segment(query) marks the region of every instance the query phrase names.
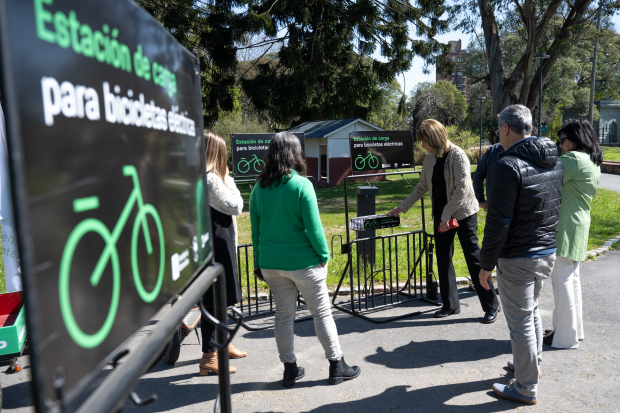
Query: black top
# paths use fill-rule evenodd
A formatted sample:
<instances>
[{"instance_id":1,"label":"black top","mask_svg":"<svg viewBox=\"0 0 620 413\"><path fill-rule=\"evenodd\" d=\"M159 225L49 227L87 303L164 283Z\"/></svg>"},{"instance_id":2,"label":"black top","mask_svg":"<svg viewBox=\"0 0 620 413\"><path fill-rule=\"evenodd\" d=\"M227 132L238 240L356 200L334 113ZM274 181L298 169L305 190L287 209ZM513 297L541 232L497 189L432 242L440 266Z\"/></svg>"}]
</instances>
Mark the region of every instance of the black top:
<instances>
[{"instance_id":1,"label":"black top","mask_svg":"<svg viewBox=\"0 0 620 413\"><path fill-rule=\"evenodd\" d=\"M557 155L557 149L554 143L547 138L532 137L521 140L499 155L500 159L494 168L490 191L487 195L489 206L480 257L480 267L486 270L491 270L496 266L498 258L514 258L558 247L556 241L562 195L563 167Z\"/></svg>"},{"instance_id":2,"label":"black top","mask_svg":"<svg viewBox=\"0 0 620 413\"><path fill-rule=\"evenodd\" d=\"M445 175L444 171L447 157L449 152L447 152L441 157L436 159L436 163L434 167L432 178L432 182L433 188L431 196L436 204L446 205L448 200L447 199L447 187L445 179Z\"/></svg>"},{"instance_id":3,"label":"black top","mask_svg":"<svg viewBox=\"0 0 620 413\"><path fill-rule=\"evenodd\" d=\"M226 296L227 306L231 306L241 301L242 295L241 289L238 277L235 242L235 231L232 216L223 213L211 207L210 209L212 229L211 233L213 242L214 261L223 265L226 279ZM207 308L213 308L213 287L209 287L204 296L204 303Z\"/></svg>"}]
</instances>

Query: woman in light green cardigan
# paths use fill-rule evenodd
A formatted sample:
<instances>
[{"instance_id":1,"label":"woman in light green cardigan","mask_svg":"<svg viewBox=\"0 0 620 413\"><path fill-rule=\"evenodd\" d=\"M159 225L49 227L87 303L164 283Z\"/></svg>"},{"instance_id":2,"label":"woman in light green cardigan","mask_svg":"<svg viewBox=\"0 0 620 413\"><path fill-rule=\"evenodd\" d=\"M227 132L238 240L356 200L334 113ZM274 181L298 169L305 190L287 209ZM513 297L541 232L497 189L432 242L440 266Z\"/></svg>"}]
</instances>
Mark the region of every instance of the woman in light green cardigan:
<instances>
[{"instance_id":1,"label":"woman in light green cardigan","mask_svg":"<svg viewBox=\"0 0 620 413\"><path fill-rule=\"evenodd\" d=\"M558 132L561 147L564 153L560 158L564 168L564 174L562 192L562 200L557 238L556 262L551 276L553 287L555 307L553 315L553 329L544 337L544 342L556 348L577 348L580 340L584 339L581 291L579 268L580 261L585 260L590 224L590 205L596 193L601 174L602 153L595 131L588 121L581 119L571 119L564 122Z\"/></svg>"}]
</instances>

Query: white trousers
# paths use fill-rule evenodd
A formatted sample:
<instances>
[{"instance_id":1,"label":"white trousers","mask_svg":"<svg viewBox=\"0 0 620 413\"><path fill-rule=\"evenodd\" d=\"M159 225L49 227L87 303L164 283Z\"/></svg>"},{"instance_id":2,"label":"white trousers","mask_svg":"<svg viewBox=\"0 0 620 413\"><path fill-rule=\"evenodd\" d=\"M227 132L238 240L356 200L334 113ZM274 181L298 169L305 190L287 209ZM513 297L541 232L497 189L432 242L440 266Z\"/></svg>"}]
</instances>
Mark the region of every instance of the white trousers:
<instances>
[{"instance_id":1,"label":"white trousers","mask_svg":"<svg viewBox=\"0 0 620 413\"><path fill-rule=\"evenodd\" d=\"M332 314L326 281L327 275L327 268L319 264L310 268L293 271L262 269L262 273L272 292L276 306L275 323L274 333L281 362L290 363L297 361L294 351L294 321L297 304L297 292L299 291L303 297L314 320L316 334L325 352L326 358L330 360L340 360L343 356L340 345L336 326Z\"/></svg>"},{"instance_id":2,"label":"white trousers","mask_svg":"<svg viewBox=\"0 0 620 413\"><path fill-rule=\"evenodd\" d=\"M584 339L582 308L582 300L579 267L579 262L563 257L557 256L551 277L553 288L555 308L553 314L553 327L555 331L553 340L552 347L557 348L577 348L580 340Z\"/></svg>"}]
</instances>

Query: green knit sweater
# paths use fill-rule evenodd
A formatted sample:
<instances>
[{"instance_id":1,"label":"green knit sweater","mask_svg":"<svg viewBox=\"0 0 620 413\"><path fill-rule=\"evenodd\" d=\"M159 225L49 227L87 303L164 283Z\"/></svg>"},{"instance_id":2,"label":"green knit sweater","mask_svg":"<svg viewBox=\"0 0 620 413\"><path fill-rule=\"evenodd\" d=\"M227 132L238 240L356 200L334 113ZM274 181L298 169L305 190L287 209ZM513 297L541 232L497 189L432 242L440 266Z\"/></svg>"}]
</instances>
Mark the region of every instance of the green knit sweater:
<instances>
[{"instance_id":1,"label":"green knit sweater","mask_svg":"<svg viewBox=\"0 0 620 413\"><path fill-rule=\"evenodd\" d=\"M319 213L316 196L312 185L308 179L299 175L294 171L290 176L284 178L278 186L272 185L267 188L262 188L259 183L255 185L250 197L250 214L255 267L259 268L292 271L311 267L329 261L329 252Z\"/></svg>"}]
</instances>

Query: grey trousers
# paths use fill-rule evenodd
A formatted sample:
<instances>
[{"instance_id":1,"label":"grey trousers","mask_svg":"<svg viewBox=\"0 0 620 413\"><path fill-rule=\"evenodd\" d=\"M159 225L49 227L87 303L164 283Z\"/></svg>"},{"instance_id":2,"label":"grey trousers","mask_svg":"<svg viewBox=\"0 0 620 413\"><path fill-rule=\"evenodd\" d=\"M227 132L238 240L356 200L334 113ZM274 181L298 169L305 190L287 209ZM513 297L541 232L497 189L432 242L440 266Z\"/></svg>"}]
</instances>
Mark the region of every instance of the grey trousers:
<instances>
[{"instance_id":1,"label":"grey trousers","mask_svg":"<svg viewBox=\"0 0 620 413\"><path fill-rule=\"evenodd\" d=\"M531 258L499 259L497 265L498 283L500 298L509 329L515 370L515 388L519 394L529 397L537 397L537 387L539 379L539 365L542 360L543 328L538 308L538 301L542 288L544 280L550 277L555 261L555 254L547 257L539 258Z\"/></svg>"},{"instance_id":2,"label":"grey trousers","mask_svg":"<svg viewBox=\"0 0 620 413\"><path fill-rule=\"evenodd\" d=\"M306 302L311 315L314 320L316 334L325 352L326 358L330 360L339 360L342 356L337 330L332 314L326 282L327 274L327 267L323 268L320 264L315 267L293 271L262 269L263 276L273 295L276 307L275 324L275 338L281 362L290 363L297 361L294 352L294 319L297 305L296 300L298 290Z\"/></svg>"}]
</instances>

